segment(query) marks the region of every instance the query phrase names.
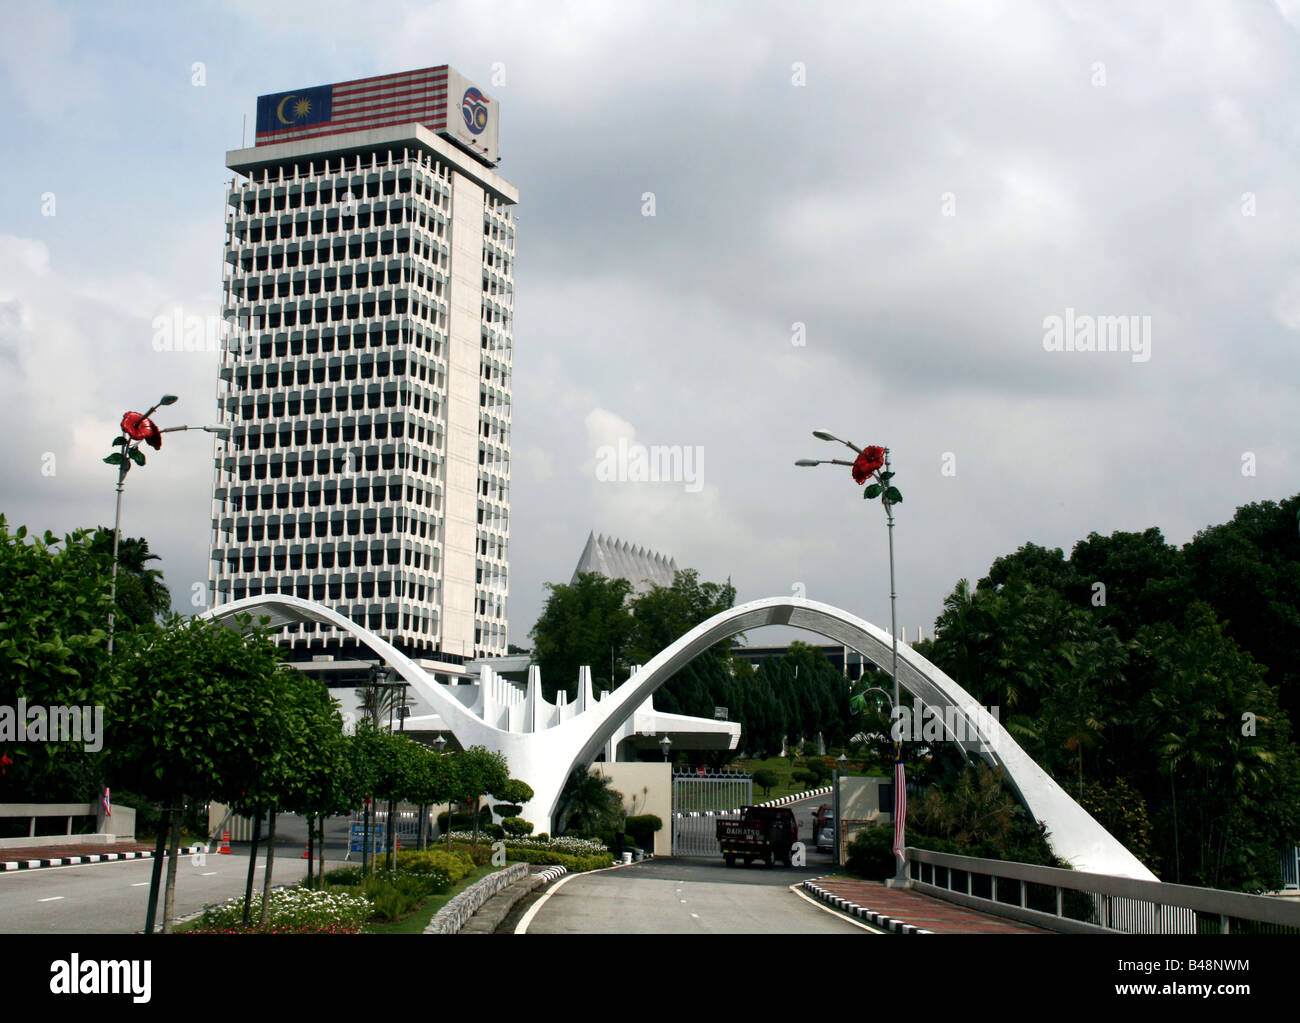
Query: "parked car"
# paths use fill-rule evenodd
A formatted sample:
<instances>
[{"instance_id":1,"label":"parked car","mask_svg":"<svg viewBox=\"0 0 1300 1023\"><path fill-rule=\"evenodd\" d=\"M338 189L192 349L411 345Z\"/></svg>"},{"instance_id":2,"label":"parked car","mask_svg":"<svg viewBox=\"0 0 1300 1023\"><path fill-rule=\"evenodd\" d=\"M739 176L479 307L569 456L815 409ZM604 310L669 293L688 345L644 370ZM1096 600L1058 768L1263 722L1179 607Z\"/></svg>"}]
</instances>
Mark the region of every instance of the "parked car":
<instances>
[{"instance_id":1,"label":"parked car","mask_svg":"<svg viewBox=\"0 0 1300 1023\"><path fill-rule=\"evenodd\" d=\"M832 815L826 821L821 830L817 832L816 846L819 851L833 851L835 846L835 822Z\"/></svg>"}]
</instances>

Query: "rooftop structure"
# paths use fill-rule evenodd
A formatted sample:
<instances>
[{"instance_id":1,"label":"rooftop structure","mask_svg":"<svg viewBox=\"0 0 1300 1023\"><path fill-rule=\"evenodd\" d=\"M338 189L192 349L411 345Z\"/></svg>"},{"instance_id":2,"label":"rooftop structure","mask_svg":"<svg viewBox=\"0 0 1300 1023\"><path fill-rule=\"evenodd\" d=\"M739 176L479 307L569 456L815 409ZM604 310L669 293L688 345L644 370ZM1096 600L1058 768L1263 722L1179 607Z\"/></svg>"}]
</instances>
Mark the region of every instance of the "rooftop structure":
<instances>
[{"instance_id":1,"label":"rooftop structure","mask_svg":"<svg viewBox=\"0 0 1300 1023\"><path fill-rule=\"evenodd\" d=\"M632 585L634 594L643 594L653 586L671 587L678 566L673 558L632 545L612 537L599 536L593 532L589 536L570 583L576 582L580 574L595 573L610 579L626 578Z\"/></svg>"}]
</instances>

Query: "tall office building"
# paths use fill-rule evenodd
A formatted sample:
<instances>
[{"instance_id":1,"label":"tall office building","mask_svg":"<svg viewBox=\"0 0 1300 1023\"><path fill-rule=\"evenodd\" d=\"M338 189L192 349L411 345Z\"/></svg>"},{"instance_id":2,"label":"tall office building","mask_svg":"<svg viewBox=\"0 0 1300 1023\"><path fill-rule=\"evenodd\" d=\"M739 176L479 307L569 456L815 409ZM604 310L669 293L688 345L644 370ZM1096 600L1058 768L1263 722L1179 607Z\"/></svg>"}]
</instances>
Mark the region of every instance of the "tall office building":
<instances>
[{"instance_id":1,"label":"tall office building","mask_svg":"<svg viewBox=\"0 0 1300 1023\"><path fill-rule=\"evenodd\" d=\"M427 664L454 664L507 652L510 449L515 188L496 174L499 105L453 69L445 66L258 97L255 145L226 154L233 177L227 192L223 315L230 328L220 361L218 394L221 422L232 430L216 456L209 588L215 605L267 592L322 601ZM299 625L285 635L291 661L342 664L360 655L338 631Z\"/></svg>"}]
</instances>

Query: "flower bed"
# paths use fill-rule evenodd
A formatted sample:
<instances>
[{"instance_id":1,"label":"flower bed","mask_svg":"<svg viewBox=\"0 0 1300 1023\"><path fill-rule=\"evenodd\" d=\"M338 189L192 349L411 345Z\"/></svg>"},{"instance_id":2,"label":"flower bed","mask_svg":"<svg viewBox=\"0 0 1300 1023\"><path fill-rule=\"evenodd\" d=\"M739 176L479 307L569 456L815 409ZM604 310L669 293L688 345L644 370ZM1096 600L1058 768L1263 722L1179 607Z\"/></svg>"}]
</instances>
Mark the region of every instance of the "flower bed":
<instances>
[{"instance_id":1,"label":"flower bed","mask_svg":"<svg viewBox=\"0 0 1300 1023\"><path fill-rule=\"evenodd\" d=\"M244 899L239 897L206 909L189 933L356 933L376 909L369 899L346 892L297 888L286 888L272 891L266 927L262 927L255 922L260 920L262 900L260 892L253 894L249 920L254 922L248 929L242 926Z\"/></svg>"},{"instance_id":2,"label":"flower bed","mask_svg":"<svg viewBox=\"0 0 1300 1023\"><path fill-rule=\"evenodd\" d=\"M504 839L506 850L518 848L560 853L575 856L599 855L610 851L604 843L594 840L563 836L546 839L536 838L519 838L511 837ZM470 843L473 838L472 832L453 831L450 836L453 843ZM480 844L490 845L494 841L480 832L479 839Z\"/></svg>"}]
</instances>

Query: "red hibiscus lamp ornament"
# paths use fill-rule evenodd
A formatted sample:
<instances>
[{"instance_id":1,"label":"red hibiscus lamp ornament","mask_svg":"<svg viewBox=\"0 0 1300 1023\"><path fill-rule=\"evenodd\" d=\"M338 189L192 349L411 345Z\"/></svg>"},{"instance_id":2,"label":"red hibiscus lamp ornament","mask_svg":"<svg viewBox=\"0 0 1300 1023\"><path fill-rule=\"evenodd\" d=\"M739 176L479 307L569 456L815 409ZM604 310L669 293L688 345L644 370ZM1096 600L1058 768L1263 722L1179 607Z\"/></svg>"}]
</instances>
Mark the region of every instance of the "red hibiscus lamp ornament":
<instances>
[{"instance_id":1,"label":"red hibiscus lamp ornament","mask_svg":"<svg viewBox=\"0 0 1300 1023\"><path fill-rule=\"evenodd\" d=\"M123 417L120 425L123 432L130 438L137 441L144 441L156 450L160 449L162 441L161 433L152 420L136 412L126 412Z\"/></svg>"},{"instance_id":2,"label":"red hibiscus lamp ornament","mask_svg":"<svg viewBox=\"0 0 1300 1023\"><path fill-rule=\"evenodd\" d=\"M860 452L852 467L852 474L856 483L861 484L884 465L885 455L885 449L878 446L868 446Z\"/></svg>"}]
</instances>

